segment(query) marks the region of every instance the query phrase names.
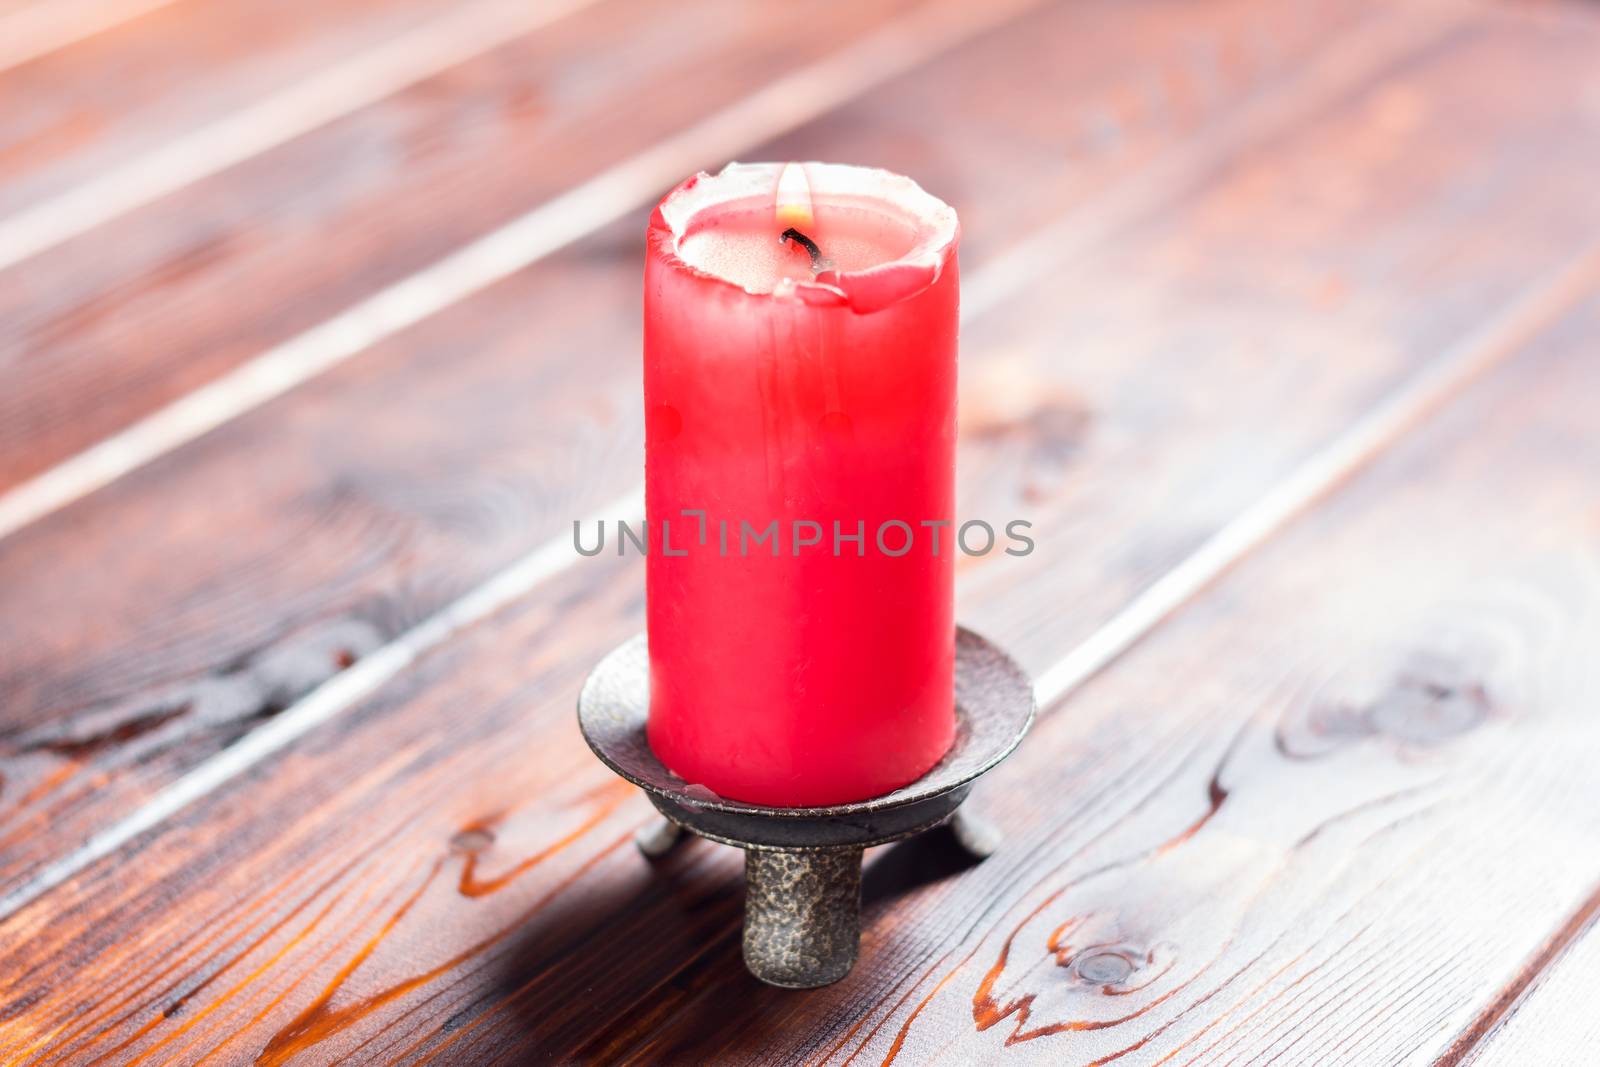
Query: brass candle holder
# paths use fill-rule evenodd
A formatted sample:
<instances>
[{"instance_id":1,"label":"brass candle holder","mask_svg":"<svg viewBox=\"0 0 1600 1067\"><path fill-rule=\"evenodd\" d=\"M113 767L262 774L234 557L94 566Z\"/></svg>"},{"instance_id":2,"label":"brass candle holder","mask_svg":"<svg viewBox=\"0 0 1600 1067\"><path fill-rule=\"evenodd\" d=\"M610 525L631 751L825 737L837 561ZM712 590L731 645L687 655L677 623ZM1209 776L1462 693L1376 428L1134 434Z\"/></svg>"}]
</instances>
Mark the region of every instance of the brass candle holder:
<instances>
[{"instance_id":1,"label":"brass candle holder","mask_svg":"<svg viewBox=\"0 0 1600 1067\"><path fill-rule=\"evenodd\" d=\"M1013 752L1033 720L1035 704L1031 680L1004 652L970 630L958 629L955 672L957 736L948 754L922 778L896 791L867 800L828 807L788 808L760 806L719 798L674 776L655 756L645 736L649 705L649 664L645 637L639 634L605 656L588 676L579 698L579 723L587 743L606 766L644 790L664 819L638 834L639 849L652 858L663 856L690 834L745 850L746 896L742 955L751 974L770 985L807 989L843 979L855 962L859 940L862 853L865 848L902 839L949 822L959 843L977 859L989 855L999 837L961 807L976 780Z\"/></svg>"}]
</instances>

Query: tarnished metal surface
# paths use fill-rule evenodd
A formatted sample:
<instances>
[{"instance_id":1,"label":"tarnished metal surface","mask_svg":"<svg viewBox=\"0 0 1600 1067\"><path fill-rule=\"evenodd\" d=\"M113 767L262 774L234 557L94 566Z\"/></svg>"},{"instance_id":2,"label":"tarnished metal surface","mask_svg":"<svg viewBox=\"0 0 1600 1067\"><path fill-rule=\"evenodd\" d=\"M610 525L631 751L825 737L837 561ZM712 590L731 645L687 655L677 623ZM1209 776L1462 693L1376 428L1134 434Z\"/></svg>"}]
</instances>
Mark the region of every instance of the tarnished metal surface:
<instances>
[{"instance_id":1,"label":"tarnished metal surface","mask_svg":"<svg viewBox=\"0 0 1600 1067\"><path fill-rule=\"evenodd\" d=\"M621 776L643 788L667 821L647 828L636 840L650 858L664 856L687 832L746 850L747 881L745 959L752 973L771 984L801 988L824 984L845 976L854 962L858 933L861 849L919 833L952 819L976 779L1014 750L1031 723L1035 711L1032 683L1003 651L972 632L958 630L955 682L958 723L956 739L943 760L919 780L891 793L848 804L808 808L779 808L747 804L717 796L672 774L655 756L645 735L649 706L649 663L643 634L614 649L594 668L581 691L578 708L581 731L598 757ZM991 828L959 815L955 838L977 858L993 852L997 839Z\"/></svg>"},{"instance_id":2,"label":"tarnished metal surface","mask_svg":"<svg viewBox=\"0 0 1600 1067\"><path fill-rule=\"evenodd\" d=\"M592 750L612 769L666 803L663 813L700 833L703 819L712 838L728 838L732 843L781 848L828 847L879 843L916 832L947 817L957 804L932 807L922 826L897 811L963 788L1012 752L1031 722L1034 709L1032 687L1026 675L1000 648L963 628L957 634L955 682L958 723L957 736L944 759L919 780L888 794L842 805L808 808L767 807L721 798L672 774L650 750L645 729L649 706L648 655L644 635L634 637L604 657L587 678L579 699L580 726ZM813 839L787 824L811 823Z\"/></svg>"},{"instance_id":3,"label":"tarnished metal surface","mask_svg":"<svg viewBox=\"0 0 1600 1067\"><path fill-rule=\"evenodd\" d=\"M809 988L828 984L846 976L856 960L859 937L862 850L856 849L794 851L751 850L745 853L746 892L743 955L748 970L762 981L782 987Z\"/></svg>"}]
</instances>

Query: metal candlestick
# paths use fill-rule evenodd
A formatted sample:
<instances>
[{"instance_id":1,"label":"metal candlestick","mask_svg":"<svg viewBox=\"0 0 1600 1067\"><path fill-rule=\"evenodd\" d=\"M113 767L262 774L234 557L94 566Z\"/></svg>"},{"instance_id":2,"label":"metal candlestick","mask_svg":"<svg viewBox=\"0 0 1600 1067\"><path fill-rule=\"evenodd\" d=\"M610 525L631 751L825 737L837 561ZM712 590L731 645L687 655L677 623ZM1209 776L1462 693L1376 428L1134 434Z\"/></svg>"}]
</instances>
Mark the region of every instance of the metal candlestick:
<instances>
[{"instance_id":1,"label":"metal candlestick","mask_svg":"<svg viewBox=\"0 0 1600 1067\"><path fill-rule=\"evenodd\" d=\"M579 725L591 749L613 771L643 789L665 820L639 832L640 851L653 858L665 855L689 833L745 850L746 891L743 949L746 966L762 982L790 988L812 988L842 979L854 964L859 940L861 865L863 849L907 837L949 822L959 843L977 859L989 855L999 840L993 832L960 807L977 778L1001 762L1017 745L1033 720L1035 705L1030 679L1004 652L969 630L957 630L955 684L958 727L954 745L939 764L914 783L877 798L829 807L784 808L753 805L720 798L673 775L655 756L645 737L649 700L649 663L644 635L636 636L609 653L590 673L579 696Z\"/></svg>"}]
</instances>

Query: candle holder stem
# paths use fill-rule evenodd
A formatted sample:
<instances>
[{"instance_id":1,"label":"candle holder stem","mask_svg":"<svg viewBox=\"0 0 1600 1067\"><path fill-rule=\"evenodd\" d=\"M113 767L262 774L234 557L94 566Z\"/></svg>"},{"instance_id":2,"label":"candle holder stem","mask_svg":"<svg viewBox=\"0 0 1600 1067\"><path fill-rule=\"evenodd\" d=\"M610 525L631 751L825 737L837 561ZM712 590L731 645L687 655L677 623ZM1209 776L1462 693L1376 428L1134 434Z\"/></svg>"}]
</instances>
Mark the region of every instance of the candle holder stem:
<instances>
[{"instance_id":1,"label":"candle holder stem","mask_svg":"<svg viewBox=\"0 0 1600 1067\"><path fill-rule=\"evenodd\" d=\"M753 976L769 984L789 988L812 988L835 982L848 974L856 959L859 943L862 848L802 851L749 849L745 853L746 899L742 957Z\"/></svg>"}]
</instances>

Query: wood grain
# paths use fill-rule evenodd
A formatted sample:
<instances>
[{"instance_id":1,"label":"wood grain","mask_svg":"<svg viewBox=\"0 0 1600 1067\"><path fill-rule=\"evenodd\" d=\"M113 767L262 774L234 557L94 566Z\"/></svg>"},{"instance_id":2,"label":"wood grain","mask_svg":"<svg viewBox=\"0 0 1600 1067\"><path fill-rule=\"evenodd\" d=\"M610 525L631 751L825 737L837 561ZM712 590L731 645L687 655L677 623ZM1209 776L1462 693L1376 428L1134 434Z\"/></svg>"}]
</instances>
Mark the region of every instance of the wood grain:
<instances>
[{"instance_id":1,"label":"wood grain","mask_svg":"<svg viewBox=\"0 0 1600 1067\"><path fill-rule=\"evenodd\" d=\"M434 0L341 0L319 3L302 0L231 0L227 5L182 0L0 73L0 189L0 212L9 215L37 203L354 53L388 40L449 7Z\"/></svg>"},{"instance_id":2,"label":"wood grain","mask_svg":"<svg viewBox=\"0 0 1600 1067\"><path fill-rule=\"evenodd\" d=\"M652 875L625 844L644 807L589 760L571 724L570 695L594 652L638 625L637 565L597 560L428 658L384 693L150 838L12 919L1 1014L13 1058L189 1062L209 1050L228 1058L465 1062L635 1054L657 1063L803 1055L920 1062L947 1050L952 1062L1002 1054L1051 1062L1087 1060L1144 1039L1125 1062L1242 1053L1359 1060L1361 1049L1440 1048L1596 880L1576 850L1550 846L1586 834L1582 765L1563 747L1587 735L1563 710L1582 706L1595 679L1573 669L1600 622L1586 476L1597 457L1583 399L1596 385L1583 349L1598 310L1591 306L1481 387L1421 439L1359 482L1042 725L985 797L1013 837L1001 856L958 876L936 852L900 845L877 858L867 884L872 929L851 982L804 998L755 988L736 966L737 868L724 849L694 848ZM1137 409L1165 381L1144 371L1110 394ZM1452 886L1470 880L1483 913L1441 908ZM1447 922L1480 923L1465 950Z\"/></svg>"},{"instance_id":3,"label":"wood grain","mask_svg":"<svg viewBox=\"0 0 1600 1067\"><path fill-rule=\"evenodd\" d=\"M9 884L122 815L140 798L270 717L321 682L633 483L638 473L636 240L642 221L633 217L330 374L276 406L246 418L0 545L0 578L11 618L29 622L6 641L6 795L13 805L0 832ZM1034 64L1027 57L1049 52L1085 17L1102 26L1107 10L1071 6L1042 12L948 60L999 94L1010 77L1091 101L1182 60L1195 44L1188 36L1132 37L1152 48L1098 65ZM936 64L876 93L863 109L923 118L874 160L923 177L931 187L977 188L983 170L1040 152L1033 137L1012 139L1012 155L979 160L952 148L962 130L994 126L993 97L975 96L965 112L931 110L950 98L944 64ZM1058 174L1059 186L1029 199L1030 215L1007 188L962 203L995 245L1018 239L1077 200L1108 189L1148 157L1122 158L1113 145ZM1281 90L1310 107L1339 84L1295 97L1286 54L1229 82L1230 90L1182 123L1149 118L1173 146L1202 142L1210 120L1225 121L1235 101ZM866 120L851 106L760 152L826 157ZM119 561L118 580L66 597L61 591L110 558ZM1060 113L1061 134L1081 128L1082 112ZM980 245L967 256L968 276L988 259ZM1413 41L1440 32L1434 21L1415 24ZM1017 110L1018 121L1040 129L1032 111Z\"/></svg>"},{"instance_id":4,"label":"wood grain","mask_svg":"<svg viewBox=\"0 0 1600 1067\"><path fill-rule=\"evenodd\" d=\"M0 70L23 64L168 4L171 0L23 0L4 0L0 5Z\"/></svg>"},{"instance_id":5,"label":"wood grain","mask_svg":"<svg viewBox=\"0 0 1600 1067\"><path fill-rule=\"evenodd\" d=\"M1486 1019L1493 1025L1480 1045L1463 1044L1461 1061L1488 1067L1502 1065L1584 1063L1600 1041L1600 1024L1591 1008L1596 987L1600 980L1600 940L1593 937L1593 921L1600 899L1599 894L1592 896L1551 939L1547 952L1538 953L1526 970L1529 982L1502 1006L1506 1009Z\"/></svg>"},{"instance_id":6,"label":"wood grain","mask_svg":"<svg viewBox=\"0 0 1600 1067\"><path fill-rule=\"evenodd\" d=\"M1595 511L1585 488L1600 452L1577 397L1595 386L1597 369L1584 352L1600 306L1595 300L1204 598L1047 721L988 798L1021 833L1005 860L928 893L926 924L892 923L893 942L841 997L874 1002L857 1029L821 1023L841 1002L826 993L771 1021L818 1038L811 1051L864 1062L1220 1062L1412 1062L1440 1052L1593 889L1597 862L1574 844L1593 832L1593 781L1584 767L1596 678L1581 651L1600 626L1600 562L1594 554ZM645 1038L615 1027L638 1050L669 1050L692 1031L696 1002L729 1004L709 961L701 990L666 1011L680 1022ZM726 1035L730 1053L756 1051L747 1037ZM1037 802L1061 794L1064 811Z\"/></svg>"},{"instance_id":7,"label":"wood grain","mask_svg":"<svg viewBox=\"0 0 1600 1067\"><path fill-rule=\"evenodd\" d=\"M288 339L610 166L635 155L704 114L918 6L913 0L877 0L853 6L819 25L801 7L712 1L696 7L696 32L687 32L681 10L637 0L610 0L590 6L115 221L0 274L0 350L14 352L18 365L0 408L0 488L32 476L260 352Z\"/></svg>"},{"instance_id":8,"label":"wood grain","mask_svg":"<svg viewBox=\"0 0 1600 1067\"><path fill-rule=\"evenodd\" d=\"M1583 80L1576 37L1497 22L1422 51L1310 118L1198 175L1182 195L1133 215L1121 233L970 324L964 336L962 516L1034 520L1038 551L1027 559L965 559L966 620L984 632L1003 632L1025 665L1040 673L1083 638L1082 617L1102 622L1249 505L1296 459L1310 455L1339 422L1315 411L1361 412L1490 319L1582 249L1581 234L1600 234L1600 206L1584 188L1586 164L1551 165L1573 148L1571 114L1554 106ZM1518 103L1489 87L1530 66L1550 62Z\"/></svg>"},{"instance_id":9,"label":"wood grain","mask_svg":"<svg viewBox=\"0 0 1600 1067\"><path fill-rule=\"evenodd\" d=\"M0 295L0 346L24 357L0 410L0 486L36 473L361 297L688 122L689 118L829 49L904 2L853 5L850 14L816 25L801 9L712 4L697 18L717 32L681 34L677 12L614 0L255 160L5 274L27 273L9 303ZM1060 163L1051 152L1020 152L1019 136L1062 144L1086 164L1151 150L1253 87L1353 14L1328 4L1260 21L1256 4L1227 0L1170 17L1165 4L1142 3L1109 19L1085 9L1065 27L1072 41L1135 40L1126 69L1116 70L1116 49L1097 49L1044 83L1080 93L1081 105L1009 131L973 131L981 145L1006 132L995 161L1016 161L1016 182L1060 181ZM907 141L950 108L971 110L967 65L958 65L933 110L894 136ZM875 160L902 117L877 109L859 158ZM679 87L672 94L652 91L661 82Z\"/></svg>"}]
</instances>

